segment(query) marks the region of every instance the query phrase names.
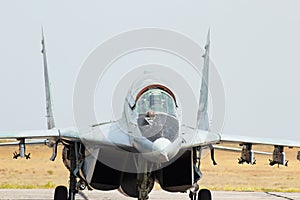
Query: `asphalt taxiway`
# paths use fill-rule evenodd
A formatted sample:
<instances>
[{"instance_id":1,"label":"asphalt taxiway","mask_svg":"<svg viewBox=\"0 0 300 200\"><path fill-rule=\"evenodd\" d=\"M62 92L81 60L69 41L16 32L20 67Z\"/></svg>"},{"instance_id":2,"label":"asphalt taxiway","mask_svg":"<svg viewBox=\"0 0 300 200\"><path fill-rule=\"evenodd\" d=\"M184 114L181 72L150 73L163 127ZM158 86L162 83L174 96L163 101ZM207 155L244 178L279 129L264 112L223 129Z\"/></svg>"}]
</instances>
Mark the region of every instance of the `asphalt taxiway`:
<instances>
[{"instance_id":1,"label":"asphalt taxiway","mask_svg":"<svg viewBox=\"0 0 300 200\"><path fill-rule=\"evenodd\" d=\"M268 193L260 192L240 192L218 191L213 191L212 194L214 200L272 200L300 200L300 193L284 193L272 192ZM22 200L53 200L53 189L0 189L0 200ZM104 191L85 191L76 196L76 200L116 200L114 199L123 200L132 200L133 198L126 197L116 191L102 192ZM187 193L170 193L158 190L160 191L152 191L150 195L150 200L168 200L172 199L181 200L189 200Z\"/></svg>"}]
</instances>

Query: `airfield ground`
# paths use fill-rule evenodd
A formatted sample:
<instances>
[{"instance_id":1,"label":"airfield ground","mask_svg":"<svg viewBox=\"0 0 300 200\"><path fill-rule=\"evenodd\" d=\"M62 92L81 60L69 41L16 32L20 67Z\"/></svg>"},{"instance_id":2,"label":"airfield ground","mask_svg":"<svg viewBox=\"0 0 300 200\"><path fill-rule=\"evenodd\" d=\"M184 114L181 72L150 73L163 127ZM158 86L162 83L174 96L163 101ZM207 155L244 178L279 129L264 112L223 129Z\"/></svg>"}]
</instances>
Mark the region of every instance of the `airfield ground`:
<instances>
[{"instance_id":1,"label":"airfield ground","mask_svg":"<svg viewBox=\"0 0 300 200\"><path fill-rule=\"evenodd\" d=\"M267 193L265 192L243 192L221 191L212 191L212 196L214 200L254 200L252 199L259 200L284 200L300 200L300 193L285 193L271 192ZM53 200L53 189L0 189L0 200L42 200ZM76 197L76 200L94 200L98 199L105 200L116 200L114 199L123 200L133 200L133 198L127 197L123 195L117 191L96 191L98 190L89 191L85 190L84 192L80 192ZM171 193L160 190L155 190L150 193L150 200L168 200L172 199L181 200L188 200L189 198L187 193Z\"/></svg>"},{"instance_id":2,"label":"airfield ground","mask_svg":"<svg viewBox=\"0 0 300 200\"><path fill-rule=\"evenodd\" d=\"M257 165L237 165L237 159L241 154L234 152L228 152L216 150L215 157L218 164L214 167L208 154L202 161L202 168L203 177L199 183L203 187L209 188L213 190L246 191L262 191L266 192L270 191L287 192L300 192L300 162L296 158L298 148L291 149L285 148L286 156L288 161L288 167L282 166L279 167L275 166L272 167L268 165L269 156L256 155ZM61 154L61 146L59 147L58 156L54 162L49 160L52 150L43 145L28 146L26 151L31 153L31 160L21 159L12 159L12 153L18 149L18 147L0 147L0 188L53 188L57 185L68 185L68 172L62 163ZM266 146L254 146L254 150L267 151L272 152L274 147Z\"/></svg>"}]
</instances>

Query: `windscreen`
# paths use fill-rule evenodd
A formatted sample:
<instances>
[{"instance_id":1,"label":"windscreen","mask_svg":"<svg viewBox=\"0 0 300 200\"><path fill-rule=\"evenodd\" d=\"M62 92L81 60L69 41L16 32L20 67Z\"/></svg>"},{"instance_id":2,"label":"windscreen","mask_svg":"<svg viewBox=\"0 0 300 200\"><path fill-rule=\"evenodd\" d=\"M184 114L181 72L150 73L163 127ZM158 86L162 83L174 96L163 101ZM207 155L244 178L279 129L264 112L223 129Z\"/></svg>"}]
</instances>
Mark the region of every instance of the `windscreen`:
<instances>
[{"instance_id":1,"label":"windscreen","mask_svg":"<svg viewBox=\"0 0 300 200\"><path fill-rule=\"evenodd\" d=\"M155 112L162 112L166 113L170 115L176 116L176 106L174 101L172 97L166 92L160 89L149 89L149 90L143 93L140 97L136 103L136 108L138 113L140 114L144 114L148 113L146 112L151 110Z\"/></svg>"}]
</instances>

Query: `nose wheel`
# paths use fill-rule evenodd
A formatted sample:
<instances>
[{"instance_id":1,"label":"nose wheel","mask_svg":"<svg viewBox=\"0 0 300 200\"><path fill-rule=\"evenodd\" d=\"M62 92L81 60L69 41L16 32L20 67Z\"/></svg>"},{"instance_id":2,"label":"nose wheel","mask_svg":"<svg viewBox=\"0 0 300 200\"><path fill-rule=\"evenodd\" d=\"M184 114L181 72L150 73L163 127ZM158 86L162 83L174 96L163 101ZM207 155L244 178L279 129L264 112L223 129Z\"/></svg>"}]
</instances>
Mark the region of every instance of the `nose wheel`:
<instances>
[{"instance_id":1,"label":"nose wheel","mask_svg":"<svg viewBox=\"0 0 300 200\"><path fill-rule=\"evenodd\" d=\"M55 188L54 199L55 200L67 200L68 196L68 191L66 187L64 186L58 186Z\"/></svg>"},{"instance_id":2,"label":"nose wheel","mask_svg":"<svg viewBox=\"0 0 300 200\"><path fill-rule=\"evenodd\" d=\"M197 192L190 191L190 195L189 193L190 200L212 200L211 194L210 190L206 189L201 189L198 193L197 195ZM198 195L198 199L197 197Z\"/></svg>"},{"instance_id":3,"label":"nose wheel","mask_svg":"<svg viewBox=\"0 0 300 200\"><path fill-rule=\"evenodd\" d=\"M198 200L212 200L211 194L210 190L206 189L201 189L198 193Z\"/></svg>"}]
</instances>

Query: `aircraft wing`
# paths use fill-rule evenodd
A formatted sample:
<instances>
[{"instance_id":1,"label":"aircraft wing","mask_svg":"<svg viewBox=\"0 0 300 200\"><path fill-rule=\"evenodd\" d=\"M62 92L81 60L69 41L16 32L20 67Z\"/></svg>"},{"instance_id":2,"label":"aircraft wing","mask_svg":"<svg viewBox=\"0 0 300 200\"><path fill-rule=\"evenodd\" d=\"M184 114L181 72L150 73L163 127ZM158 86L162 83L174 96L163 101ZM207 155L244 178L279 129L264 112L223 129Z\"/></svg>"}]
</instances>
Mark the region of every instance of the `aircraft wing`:
<instances>
[{"instance_id":1,"label":"aircraft wing","mask_svg":"<svg viewBox=\"0 0 300 200\"><path fill-rule=\"evenodd\" d=\"M300 141L295 141L282 139L264 138L253 137L241 136L234 135L222 134L221 137L221 142L230 142L242 144L243 143L255 144L270 145L275 145L289 147L300 147Z\"/></svg>"},{"instance_id":2,"label":"aircraft wing","mask_svg":"<svg viewBox=\"0 0 300 200\"><path fill-rule=\"evenodd\" d=\"M96 145L100 147L105 147L110 146L126 148L132 148L131 137L119 128L117 122L110 122L112 123L107 123L100 125L96 127L92 127L88 130L80 134L76 127L61 129L39 130L16 131L0 132L0 140L15 139L45 139L55 140L70 141L74 142L79 141L92 145ZM0 144L0 146L11 145L18 145L18 143L12 142L7 142ZM36 142L30 141L24 142L27 144L34 144L41 143L42 140Z\"/></svg>"},{"instance_id":3,"label":"aircraft wing","mask_svg":"<svg viewBox=\"0 0 300 200\"><path fill-rule=\"evenodd\" d=\"M241 152L242 150L241 148L237 148L224 146L217 145L213 145L214 150L215 149L227 151L237 152ZM271 152L255 151L253 150L252 152L256 154L267 155L272 155L272 153Z\"/></svg>"},{"instance_id":4,"label":"aircraft wing","mask_svg":"<svg viewBox=\"0 0 300 200\"><path fill-rule=\"evenodd\" d=\"M220 134L202 130L183 125L182 127L183 137L183 147L188 147L203 146L210 144L215 144L223 142L228 142L240 144L247 144L268 145L276 146L291 147L299 147L300 149L300 141L296 141L281 139L267 138L251 137L234 135L226 134ZM222 149L225 150L230 150L228 149L224 149L228 147L226 147ZM216 147L220 150L221 148Z\"/></svg>"},{"instance_id":5,"label":"aircraft wing","mask_svg":"<svg viewBox=\"0 0 300 200\"><path fill-rule=\"evenodd\" d=\"M0 139L17 139L21 138L32 139L40 139L42 138L47 139L59 137L59 130L57 129L52 129L50 130L34 130L16 131L1 131L0 134Z\"/></svg>"},{"instance_id":6,"label":"aircraft wing","mask_svg":"<svg viewBox=\"0 0 300 200\"><path fill-rule=\"evenodd\" d=\"M87 144L90 146L101 148L106 147L118 147L127 149L131 149L133 148L132 141L132 136L130 136L127 132L127 131L121 129L118 123L119 122L111 122L107 123L104 123L91 128L85 131L80 131L80 132L73 128L65 129L60 130L60 138L64 139L65 140L72 140L76 139L79 140L85 144Z\"/></svg>"},{"instance_id":7,"label":"aircraft wing","mask_svg":"<svg viewBox=\"0 0 300 200\"><path fill-rule=\"evenodd\" d=\"M286 156L284 151L284 147L290 147L288 148L296 147L300 147L300 142L298 141L287 140L283 139L265 138L252 137L233 135L223 134L222 133L220 142L227 142L236 143L243 147L240 149L229 147L219 147L215 146L212 148L214 148L227 151L240 151L242 156L238 159L238 163L241 164L245 163L250 164L255 164L256 162L255 158L254 157L254 153L263 154L268 155L266 154L271 154L273 159L269 159L269 165L273 166L275 164L288 166L287 165L288 161L286 160ZM260 145L270 145L274 146L274 148L273 153L260 152L254 151L252 150L252 146L257 144ZM297 159L299 160L299 153L298 151Z\"/></svg>"},{"instance_id":8,"label":"aircraft wing","mask_svg":"<svg viewBox=\"0 0 300 200\"><path fill-rule=\"evenodd\" d=\"M26 144L34 145L35 144L48 144L50 141L47 139L28 139L30 140L26 140ZM5 140L4 142L0 142L0 146L14 146L19 145L19 142L11 141L12 140L8 141Z\"/></svg>"},{"instance_id":9,"label":"aircraft wing","mask_svg":"<svg viewBox=\"0 0 300 200\"><path fill-rule=\"evenodd\" d=\"M202 130L183 125L181 128L183 137L183 142L182 147L185 148L201 146L203 146L211 144L215 144L220 142L221 137L218 133L214 133L209 131Z\"/></svg>"}]
</instances>

